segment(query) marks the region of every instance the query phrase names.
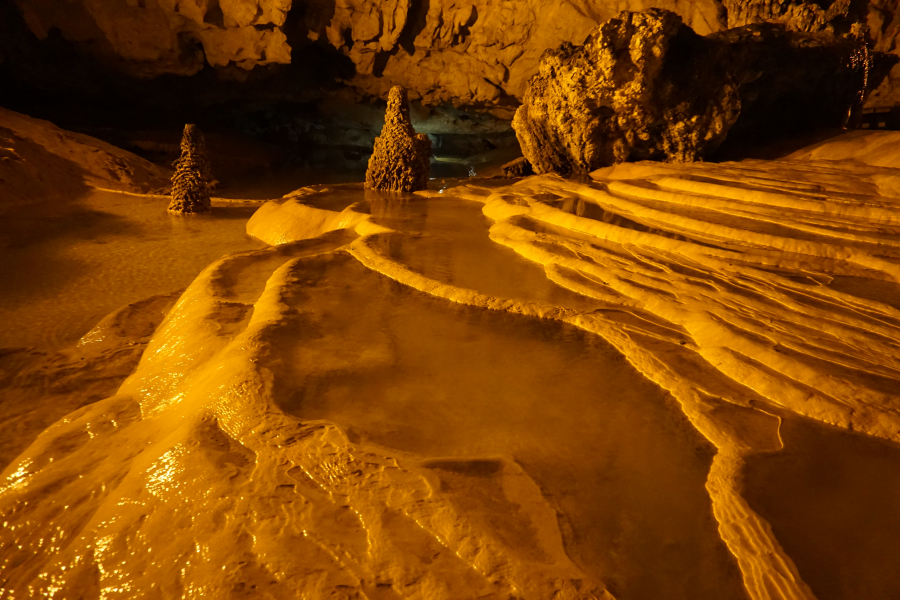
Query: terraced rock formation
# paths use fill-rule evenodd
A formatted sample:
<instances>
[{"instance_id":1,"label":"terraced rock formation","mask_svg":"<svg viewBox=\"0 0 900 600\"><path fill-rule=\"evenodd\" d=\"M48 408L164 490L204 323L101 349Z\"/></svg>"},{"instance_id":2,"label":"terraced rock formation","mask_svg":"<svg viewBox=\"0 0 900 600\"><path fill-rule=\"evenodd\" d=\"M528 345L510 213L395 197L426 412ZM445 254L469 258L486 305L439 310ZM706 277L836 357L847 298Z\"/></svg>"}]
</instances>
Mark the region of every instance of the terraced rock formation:
<instances>
[{"instance_id":1,"label":"terraced rock formation","mask_svg":"<svg viewBox=\"0 0 900 600\"><path fill-rule=\"evenodd\" d=\"M900 587L895 548L900 529L895 472L900 461L900 191L896 135L858 133L778 161L677 165L645 162L605 168L581 183L541 174L506 186L494 179L412 194L382 194L357 186L305 189L263 206L248 224L248 232L272 246L225 256L203 271L157 325L133 373L111 397L85 406L50 426L0 474L0 571L6 596L148 594L175 599L187 593L333 597L635 598L784 600L892 597ZM109 339L114 349L128 344L122 329ZM103 340L115 318L91 333Z\"/></svg>"}]
</instances>

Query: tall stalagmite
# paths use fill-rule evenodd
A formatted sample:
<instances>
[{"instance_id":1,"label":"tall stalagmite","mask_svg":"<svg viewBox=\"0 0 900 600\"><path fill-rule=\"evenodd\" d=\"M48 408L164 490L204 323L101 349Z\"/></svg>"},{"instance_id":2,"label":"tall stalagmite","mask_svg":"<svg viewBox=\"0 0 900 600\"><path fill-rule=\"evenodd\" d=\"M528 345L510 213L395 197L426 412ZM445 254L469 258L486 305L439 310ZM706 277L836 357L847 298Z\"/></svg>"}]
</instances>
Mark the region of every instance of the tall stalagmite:
<instances>
[{"instance_id":1,"label":"tall stalagmite","mask_svg":"<svg viewBox=\"0 0 900 600\"><path fill-rule=\"evenodd\" d=\"M181 143L181 156L175 163L176 171L172 179L171 201L168 207L169 213L184 214L207 213L212 209L209 195L210 169L207 157L204 137L197 126L192 124L186 124L184 130L183 137Z\"/></svg>"},{"instance_id":2,"label":"tall stalagmite","mask_svg":"<svg viewBox=\"0 0 900 600\"><path fill-rule=\"evenodd\" d=\"M380 136L376 138L373 153L369 160L366 176L366 188L393 191L413 191L426 189L430 167L431 143L426 134L416 134L410 120L407 92L402 86L394 86L389 93L384 126Z\"/></svg>"}]
</instances>

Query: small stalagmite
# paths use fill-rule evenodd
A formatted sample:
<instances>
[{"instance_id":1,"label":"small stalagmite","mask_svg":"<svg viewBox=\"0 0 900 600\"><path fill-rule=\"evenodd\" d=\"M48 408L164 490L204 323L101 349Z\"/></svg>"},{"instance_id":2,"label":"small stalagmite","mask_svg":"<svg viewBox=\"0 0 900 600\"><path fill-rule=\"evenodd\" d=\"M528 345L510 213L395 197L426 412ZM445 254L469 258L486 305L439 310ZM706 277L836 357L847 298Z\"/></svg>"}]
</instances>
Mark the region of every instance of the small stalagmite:
<instances>
[{"instance_id":1,"label":"small stalagmite","mask_svg":"<svg viewBox=\"0 0 900 600\"><path fill-rule=\"evenodd\" d=\"M384 126L380 136L376 138L373 153L369 160L366 176L366 187L379 190L408 192L426 189L430 170L431 142L425 134L416 134L410 120L408 99L406 90L400 85L393 87L389 93Z\"/></svg>"},{"instance_id":2,"label":"small stalagmite","mask_svg":"<svg viewBox=\"0 0 900 600\"><path fill-rule=\"evenodd\" d=\"M209 193L210 169L206 153L205 140L197 125L187 124L184 129L181 145L181 156L174 164L176 171L172 178L171 200L167 211L176 214L187 214L208 213L211 209L211 203Z\"/></svg>"}]
</instances>

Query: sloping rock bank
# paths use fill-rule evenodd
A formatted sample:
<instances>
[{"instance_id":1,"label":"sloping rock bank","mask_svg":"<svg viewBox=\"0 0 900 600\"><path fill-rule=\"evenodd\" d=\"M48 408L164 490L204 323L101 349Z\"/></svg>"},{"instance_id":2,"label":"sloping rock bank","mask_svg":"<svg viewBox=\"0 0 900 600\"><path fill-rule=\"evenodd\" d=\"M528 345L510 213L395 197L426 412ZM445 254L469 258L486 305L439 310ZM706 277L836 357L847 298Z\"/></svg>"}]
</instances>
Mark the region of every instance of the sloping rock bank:
<instances>
[{"instance_id":1,"label":"sloping rock bank","mask_svg":"<svg viewBox=\"0 0 900 600\"><path fill-rule=\"evenodd\" d=\"M566 43L543 54L539 73L532 80L513 122L523 152L538 173L582 173L620 162L640 160L664 160L680 162L701 160L715 151L726 138L764 138L821 127L840 127L861 107L871 61L866 46L858 38L793 32L774 25L756 25L738 28L703 37L691 30L675 12L654 9L643 13L625 12L595 29L581 47Z\"/></svg>"},{"instance_id":2,"label":"sloping rock bank","mask_svg":"<svg viewBox=\"0 0 900 600\"><path fill-rule=\"evenodd\" d=\"M12 206L46 200L58 201L79 196L92 188L104 188L118 191L145 192L166 186L169 178L166 170L135 155L89 136L62 130L48 122L0 108L0 213Z\"/></svg>"}]
</instances>

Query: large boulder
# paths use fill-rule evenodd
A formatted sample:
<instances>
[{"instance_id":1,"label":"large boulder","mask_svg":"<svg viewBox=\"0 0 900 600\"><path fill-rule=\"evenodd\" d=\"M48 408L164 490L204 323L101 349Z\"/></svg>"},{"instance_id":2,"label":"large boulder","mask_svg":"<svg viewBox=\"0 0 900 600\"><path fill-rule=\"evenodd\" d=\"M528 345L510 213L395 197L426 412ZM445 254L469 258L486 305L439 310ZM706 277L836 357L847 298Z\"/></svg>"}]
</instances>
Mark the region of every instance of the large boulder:
<instances>
[{"instance_id":1,"label":"large boulder","mask_svg":"<svg viewBox=\"0 0 900 600\"><path fill-rule=\"evenodd\" d=\"M376 138L373 153L369 160L366 175L366 187L377 190L410 192L426 189L430 170L431 143L427 135L416 133L411 123L407 93L403 86L396 86L390 90L385 117L385 123L380 136Z\"/></svg>"},{"instance_id":2,"label":"large boulder","mask_svg":"<svg viewBox=\"0 0 900 600\"><path fill-rule=\"evenodd\" d=\"M621 162L638 160L697 161L715 152L727 136L758 139L820 127L841 126L862 102L870 60L865 44L854 37L794 32L773 24L754 25L703 36L694 33L675 12L653 9L641 13L625 12L594 29L581 47L566 43L543 54L539 71L532 79L512 123L525 155L537 172L578 173Z\"/></svg>"}]
</instances>

